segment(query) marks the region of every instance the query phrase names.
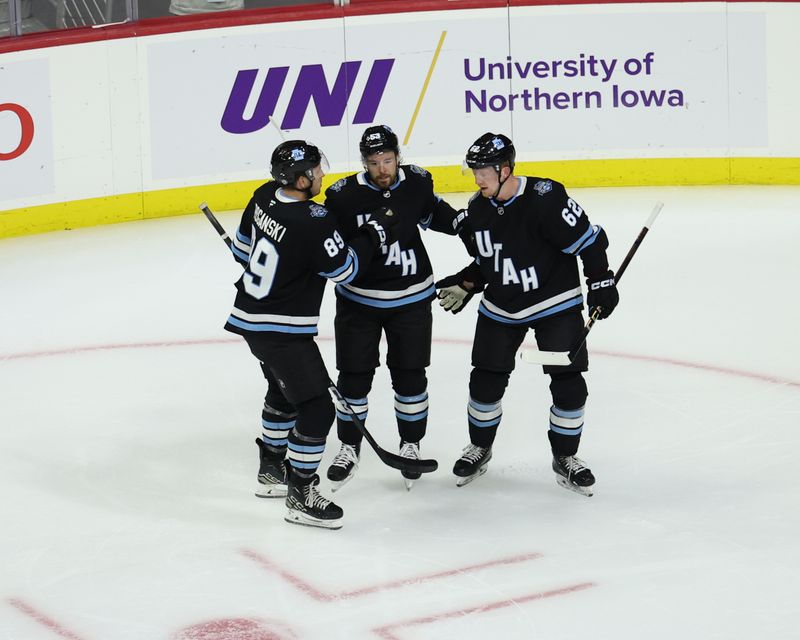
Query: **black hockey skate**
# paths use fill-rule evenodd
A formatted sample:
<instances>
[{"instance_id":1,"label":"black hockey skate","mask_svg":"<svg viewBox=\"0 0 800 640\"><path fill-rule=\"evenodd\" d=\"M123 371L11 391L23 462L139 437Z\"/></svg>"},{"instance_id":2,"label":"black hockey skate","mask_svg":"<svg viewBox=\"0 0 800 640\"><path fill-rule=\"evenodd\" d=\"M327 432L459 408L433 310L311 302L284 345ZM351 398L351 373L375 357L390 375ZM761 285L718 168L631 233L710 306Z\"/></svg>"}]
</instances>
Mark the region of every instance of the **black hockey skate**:
<instances>
[{"instance_id":1,"label":"black hockey skate","mask_svg":"<svg viewBox=\"0 0 800 640\"><path fill-rule=\"evenodd\" d=\"M462 486L469 483L482 475L486 472L488 463L491 459L492 455L491 447L484 448L470 443L463 451L462 455L456 462L453 469L453 473L458 477L457 482L457 486Z\"/></svg>"},{"instance_id":2,"label":"black hockey skate","mask_svg":"<svg viewBox=\"0 0 800 640\"><path fill-rule=\"evenodd\" d=\"M296 475L290 475L286 500L287 512L284 519L290 523L332 529L340 529L342 525L343 511L340 507L322 496L318 491L319 476L315 475L310 482L298 483Z\"/></svg>"},{"instance_id":3,"label":"black hockey skate","mask_svg":"<svg viewBox=\"0 0 800 640\"><path fill-rule=\"evenodd\" d=\"M595 478L590 470L583 461L574 456L554 456L552 466L553 469L556 474L556 480L559 485L567 489L589 497L593 495L592 487L595 482Z\"/></svg>"},{"instance_id":4,"label":"black hockey skate","mask_svg":"<svg viewBox=\"0 0 800 640\"><path fill-rule=\"evenodd\" d=\"M336 455L333 460L327 471L327 478L332 482L332 491L336 491L346 484L354 475L357 469L360 458L360 445L351 445L342 443L340 450Z\"/></svg>"},{"instance_id":5,"label":"black hockey skate","mask_svg":"<svg viewBox=\"0 0 800 640\"><path fill-rule=\"evenodd\" d=\"M283 457L278 457L268 451L263 441L257 437L256 442L259 448L260 463L258 477L258 486L255 492L255 496L263 498L281 498L286 497L288 491L287 482L287 477L288 471L287 464Z\"/></svg>"},{"instance_id":6,"label":"black hockey skate","mask_svg":"<svg viewBox=\"0 0 800 640\"><path fill-rule=\"evenodd\" d=\"M405 458L416 460L421 459L419 442L413 442L401 441L399 452L399 455ZM409 492L414 483L414 481L420 478L422 474L418 471L411 471L403 470L401 473L404 479L406 488Z\"/></svg>"}]
</instances>

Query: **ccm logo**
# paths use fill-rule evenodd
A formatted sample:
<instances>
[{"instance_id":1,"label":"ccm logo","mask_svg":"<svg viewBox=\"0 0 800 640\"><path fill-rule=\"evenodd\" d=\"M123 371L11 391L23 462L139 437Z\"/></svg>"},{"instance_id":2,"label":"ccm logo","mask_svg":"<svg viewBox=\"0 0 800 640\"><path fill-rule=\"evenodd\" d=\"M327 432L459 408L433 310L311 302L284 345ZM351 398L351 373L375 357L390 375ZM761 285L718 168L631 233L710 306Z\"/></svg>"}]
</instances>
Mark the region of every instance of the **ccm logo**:
<instances>
[{"instance_id":1,"label":"ccm logo","mask_svg":"<svg viewBox=\"0 0 800 640\"><path fill-rule=\"evenodd\" d=\"M597 290L603 288L611 287L615 285L615 278L610 278L608 279L592 283L590 287L592 291L593 290Z\"/></svg>"},{"instance_id":2,"label":"ccm logo","mask_svg":"<svg viewBox=\"0 0 800 640\"><path fill-rule=\"evenodd\" d=\"M34 122L30 112L19 104L11 103L2 103L0 106L0 113L8 111L16 115L20 123L21 133L19 142L16 148L9 151L0 150L0 161L8 160L12 160L22 155L30 146L33 140L34 134Z\"/></svg>"}]
</instances>

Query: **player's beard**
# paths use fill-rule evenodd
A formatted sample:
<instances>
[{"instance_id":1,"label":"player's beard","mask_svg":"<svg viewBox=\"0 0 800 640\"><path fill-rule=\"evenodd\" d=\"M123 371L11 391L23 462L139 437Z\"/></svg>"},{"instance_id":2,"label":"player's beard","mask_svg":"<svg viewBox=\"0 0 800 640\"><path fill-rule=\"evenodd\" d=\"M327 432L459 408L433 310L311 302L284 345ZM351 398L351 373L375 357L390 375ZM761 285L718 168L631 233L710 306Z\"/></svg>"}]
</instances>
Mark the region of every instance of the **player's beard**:
<instances>
[{"instance_id":1,"label":"player's beard","mask_svg":"<svg viewBox=\"0 0 800 640\"><path fill-rule=\"evenodd\" d=\"M377 186L382 189L386 189L390 187L396 181L397 175L396 173L394 174L386 174L375 177L372 178L373 183Z\"/></svg>"}]
</instances>

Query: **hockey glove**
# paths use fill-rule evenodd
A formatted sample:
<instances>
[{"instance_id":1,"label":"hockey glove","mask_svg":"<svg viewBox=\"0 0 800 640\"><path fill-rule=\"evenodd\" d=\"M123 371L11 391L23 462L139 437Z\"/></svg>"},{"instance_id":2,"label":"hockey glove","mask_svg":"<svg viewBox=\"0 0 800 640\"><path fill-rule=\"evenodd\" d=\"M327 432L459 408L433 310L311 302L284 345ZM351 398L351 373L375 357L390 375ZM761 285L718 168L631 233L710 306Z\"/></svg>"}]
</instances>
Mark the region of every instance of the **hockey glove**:
<instances>
[{"instance_id":1,"label":"hockey glove","mask_svg":"<svg viewBox=\"0 0 800 640\"><path fill-rule=\"evenodd\" d=\"M400 222L400 216L394 212L389 207L383 206L374 211L370 216L370 219L377 222L387 230Z\"/></svg>"},{"instance_id":2,"label":"hockey glove","mask_svg":"<svg viewBox=\"0 0 800 640\"><path fill-rule=\"evenodd\" d=\"M386 207L382 207L371 215L370 219L358 229L366 232L372 241L374 245L382 251L386 251L387 248L394 240L391 235L390 228L399 222L399 217L390 209Z\"/></svg>"},{"instance_id":3,"label":"hockey glove","mask_svg":"<svg viewBox=\"0 0 800 640\"><path fill-rule=\"evenodd\" d=\"M600 308L600 313L597 319L604 319L609 317L619 302L619 295L616 285L613 271L609 270L596 277L587 278L588 293L587 298L587 302L591 313L593 313L595 308Z\"/></svg>"},{"instance_id":4,"label":"hockey glove","mask_svg":"<svg viewBox=\"0 0 800 640\"><path fill-rule=\"evenodd\" d=\"M455 314L459 313L475 294L483 291L485 284L479 271L477 263L471 263L470 265L456 274L443 278L435 283L440 306L445 310Z\"/></svg>"}]
</instances>

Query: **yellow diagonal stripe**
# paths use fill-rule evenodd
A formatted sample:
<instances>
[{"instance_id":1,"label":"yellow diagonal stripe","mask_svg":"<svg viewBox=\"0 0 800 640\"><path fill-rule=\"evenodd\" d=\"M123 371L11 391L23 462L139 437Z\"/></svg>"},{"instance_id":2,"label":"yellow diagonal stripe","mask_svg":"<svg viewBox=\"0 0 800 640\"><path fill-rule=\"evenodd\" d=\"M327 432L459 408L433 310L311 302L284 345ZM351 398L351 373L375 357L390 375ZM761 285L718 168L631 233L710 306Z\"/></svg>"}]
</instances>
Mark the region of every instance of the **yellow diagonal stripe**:
<instances>
[{"instance_id":1,"label":"yellow diagonal stripe","mask_svg":"<svg viewBox=\"0 0 800 640\"><path fill-rule=\"evenodd\" d=\"M414 127L418 115L428 87L441 50L447 33L447 31L443 31L441 35L433 57L419 97L408 129L403 142L403 146L407 145Z\"/></svg>"}]
</instances>

